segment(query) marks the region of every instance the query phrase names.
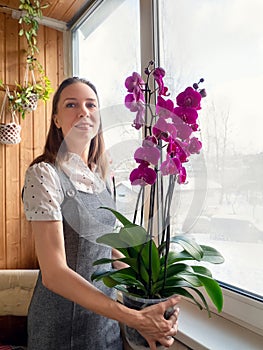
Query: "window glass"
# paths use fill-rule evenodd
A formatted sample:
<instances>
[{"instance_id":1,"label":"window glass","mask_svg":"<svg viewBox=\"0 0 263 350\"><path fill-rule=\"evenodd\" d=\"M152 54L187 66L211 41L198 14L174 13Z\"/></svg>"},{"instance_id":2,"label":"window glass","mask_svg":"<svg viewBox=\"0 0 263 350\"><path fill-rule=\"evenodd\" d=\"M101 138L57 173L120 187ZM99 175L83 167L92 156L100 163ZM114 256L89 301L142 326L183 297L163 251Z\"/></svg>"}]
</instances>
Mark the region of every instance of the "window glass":
<instances>
[{"instance_id":1,"label":"window glass","mask_svg":"<svg viewBox=\"0 0 263 350\"><path fill-rule=\"evenodd\" d=\"M139 143L139 133L131 126L134 117L124 105L124 99L126 94L125 79L135 71L140 72L140 33L139 0L113 0L104 2L73 31L74 74L89 79L97 87L100 102L102 121L107 151L112 161L112 167L115 179L117 194L117 209L121 211L128 216L132 215L132 205L137 197L129 183L129 174L134 165L133 154Z\"/></svg>"},{"instance_id":2,"label":"window glass","mask_svg":"<svg viewBox=\"0 0 263 350\"><path fill-rule=\"evenodd\" d=\"M228 284L262 297L263 293L263 262L262 258L263 242L263 150L262 136L263 120L260 105L263 82L263 30L260 17L263 11L263 2L259 0L242 1L238 0L229 1L185 0L160 0L159 14L160 24L160 55L161 65L166 71L166 84L172 92L172 100L184 88L204 77L205 81L202 85L207 91L207 97L202 100L202 109L199 114L199 122L203 146L202 155L197 157L188 168L188 184L177 189L177 199L174 220L174 230L193 235L201 243L211 245L219 249L226 259L224 265L209 266L214 272L215 277Z\"/></svg>"}]
</instances>

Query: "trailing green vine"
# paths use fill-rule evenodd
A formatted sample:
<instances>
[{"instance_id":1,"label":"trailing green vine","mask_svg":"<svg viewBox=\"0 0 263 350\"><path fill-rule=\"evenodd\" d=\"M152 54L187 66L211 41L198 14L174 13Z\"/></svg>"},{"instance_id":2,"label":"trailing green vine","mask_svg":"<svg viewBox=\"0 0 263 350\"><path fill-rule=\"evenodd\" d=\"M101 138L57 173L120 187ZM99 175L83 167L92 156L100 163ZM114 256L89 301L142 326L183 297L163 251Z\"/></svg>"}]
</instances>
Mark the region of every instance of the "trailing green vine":
<instances>
[{"instance_id":1,"label":"trailing green vine","mask_svg":"<svg viewBox=\"0 0 263 350\"><path fill-rule=\"evenodd\" d=\"M50 5L47 4L41 5L41 1L37 0L20 0L19 8L22 12L21 16L19 19L19 23L22 27L19 32L19 36L25 36L28 46L27 54L32 56L36 53L39 53L39 50L37 46L37 35L39 28L39 21L43 16L42 9L46 8Z\"/></svg>"},{"instance_id":2,"label":"trailing green vine","mask_svg":"<svg viewBox=\"0 0 263 350\"><path fill-rule=\"evenodd\" d=\"M10 106L13 111L20 113L23 119L24 119L27 112L31 112L36 109L38 100L47 101L50 97L50 95L53 91L50 80L46 75L43 67L35 55L39 53L39 49L37 45L37 39L39 27L39 20L43 17L42 10L50 5L48 4L41 4L41 0L20 0L19 10L21 11L19 22L21 28L18 33L20 37L25 37L27 43L26 54L27 54L26 61L26 69L25 76L22 83L15 82L16 89L9 95ZM35 72L37 76L35 80Z\"/></svg>"}]
</instances>

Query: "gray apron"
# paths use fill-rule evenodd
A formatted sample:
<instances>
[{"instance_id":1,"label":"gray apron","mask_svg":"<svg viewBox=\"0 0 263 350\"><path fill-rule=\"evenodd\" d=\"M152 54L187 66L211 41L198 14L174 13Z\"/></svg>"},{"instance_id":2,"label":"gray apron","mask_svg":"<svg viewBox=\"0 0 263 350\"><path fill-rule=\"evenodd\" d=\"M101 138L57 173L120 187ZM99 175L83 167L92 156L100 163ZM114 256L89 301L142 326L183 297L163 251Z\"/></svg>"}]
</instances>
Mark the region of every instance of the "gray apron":
<instances>
[{"instance_id":1,"label":"gray apron","mask_svg":"<svg viewBox=\"0 0 263 350\"><path fill-rule=\"evenodd\" d=\"M112 320L96 314L54 293L43 286L40 272L29 309L28 318L28 350L123 350L118 322ZM65 198L62 204L63 224L67 263L71 268L91 283L90 276L98 267L93 267L92 263L97 259L105 257L111 258L111 248L96 244L96 238L104 233L111 232L115 221L114 216L106 209L97 209L101 206L115 207L107 188L101 193L91 194L77 191L71 182L64 173L57 170ZM115 291L107 287L101 282L93 282L93 284L111 298L116 299Z\"/></svg>"}]
</instances>

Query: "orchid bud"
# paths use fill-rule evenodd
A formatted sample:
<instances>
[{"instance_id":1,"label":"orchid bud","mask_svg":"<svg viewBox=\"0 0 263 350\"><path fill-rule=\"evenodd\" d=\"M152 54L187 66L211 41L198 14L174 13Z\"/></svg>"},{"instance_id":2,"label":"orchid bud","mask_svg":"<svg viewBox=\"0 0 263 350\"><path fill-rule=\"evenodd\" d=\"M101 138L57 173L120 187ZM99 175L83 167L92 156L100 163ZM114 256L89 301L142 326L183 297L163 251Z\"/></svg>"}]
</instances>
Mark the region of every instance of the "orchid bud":
<instances>
[{"instance_id":1,"label":"orchid bud","mask_svg":"<svg viewBox=\"0 0 263 350\"><path fill-rule=\"evenodd\" d=\"M206 90L205 89L201 89L199 92L202 97L203 98L207 96Z\"/></svg>"}]
</instances>

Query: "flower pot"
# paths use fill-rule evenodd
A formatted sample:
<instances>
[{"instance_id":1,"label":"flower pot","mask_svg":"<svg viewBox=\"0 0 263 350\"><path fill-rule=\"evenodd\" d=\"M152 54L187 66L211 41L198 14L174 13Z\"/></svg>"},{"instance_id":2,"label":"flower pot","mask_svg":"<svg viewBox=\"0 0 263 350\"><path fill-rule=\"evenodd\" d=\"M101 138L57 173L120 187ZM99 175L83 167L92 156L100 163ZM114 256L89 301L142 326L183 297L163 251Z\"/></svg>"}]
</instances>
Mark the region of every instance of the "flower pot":
<instances>
[{"instance_id":1,"label":"flower pot","mask_svg":"<svg viewBox=\"0 0 263 350\"><path fill-rule=\"evenodd\" d=\"M6 113L6 106L9 100L8 101L9 93L9 89L7 86L4 98L2 104L0 114L0 143L9 145L10 144L16 144L20 143L21 139L20 133L21 131L21 127L18 122L18 119L15 112L12 110L8 112L10 113Z\"/></svg>"},{"instance_id":2,"label":"flower pot","mask_svg":"<svg viewBox=\"0 0 263 350\"><path fill-rule=\"evenodd\" d=\"M149 346L147 342L138 331L125 325L124 326L124 335L126 340L130 347L134 350L142 350L149 349ZM137 297L123 293L123 304L128 307L133 309L140 310L144 308L161 302L167 300L167 298L157 299L148 299ZM162 344L157 345L158 350L163 350L167 349L167 348L161 345Z\"/></svg>"},{"instance_id":3,"label":"flower pot","mask_svg":"<svg viewBox=\"0 0 263 350\"><path fill-rule=\"evenodd\" d=\"M20 135L21 127L20 125L14 122L13 122L5 124L3 123L0 124L0 143L5 144L16 144L20 143L21 139Z\"/></svg>"},{"instance_id":4,"label":"flower pot","mask_svg":"<svg viewBox=\"0 0 263 350\"><path fill-rule=\"evenodd\" d=\"M22 107L24 110L29 112L32 111L36 110L38 101L38 95L36 93L32 93L27 99L28 99L28 102L24 102L22 103Z\"/></svg>"}]
</instances>

